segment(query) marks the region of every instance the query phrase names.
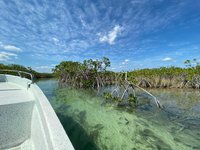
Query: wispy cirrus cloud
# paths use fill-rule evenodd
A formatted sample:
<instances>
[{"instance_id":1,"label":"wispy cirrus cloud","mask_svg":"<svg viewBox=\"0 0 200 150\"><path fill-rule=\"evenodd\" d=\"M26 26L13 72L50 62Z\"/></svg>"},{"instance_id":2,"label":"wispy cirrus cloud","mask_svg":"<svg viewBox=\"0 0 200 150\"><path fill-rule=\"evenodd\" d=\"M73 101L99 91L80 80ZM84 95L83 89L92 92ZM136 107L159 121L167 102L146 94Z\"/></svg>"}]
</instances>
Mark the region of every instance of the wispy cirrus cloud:
<instances>
[{"instance_id":1,"label":"wispy cirrus cloud","mask_svg":"<svg viewBox=\"0 0 200 150\"><path fill-rule=\"evenodd\" d=\"M106 1L98 0L94 1L90 0L84 1L75 0L71 1L60 1L56 3L50 0L39 0L33 2L29 0L23 1L0 1L0 40L6 43L11 43L5 47L0 47L2 51L16 53L21 52L17 61L22 63L27 62L36 67L36 62L41 63L41 66L51 65L53 63L58 63L64 60L82 61L83 59L100 57L105 56L109 57L116 66L112 66L117 70L119 64L126 63L123 59L128 58L132 61L127 62L131 64L133 60L137 60L144 64L144 68L150 61L157 60L159 61L166 56L172 56L177 60L175 53L184 53L180 49L180 47L195 45L199 46L200 41L198 37L200 32L198 28L200 24L199 15L200 2L195 0L195 6L193 1L189 0L178 0L174 1L160 0L155 1L149 0L121 0L117 1L113 0ZM187 52L194 55L195 49ZM151 58L146 64L141 61ZM177 43L183 43L187 41L186 45L177 45ZM13 58L14 61L14 56L8 56ZM186 25L188 30L185 30ZM166 63L172 63L170 61Z\"/></svg>"},{"instance_id":2,"label":"wispy cirrus cloud","mask_svg":"<svg viewBox=\"0 0 200 150\"><path fill-rule=\"evenodd\" d=\"M8 51L19 52L23 51L20 49L22 48L17 47L13 45L3 45L2 43L1 48Z\"/></svg>"},{"instance_id":3,"label":"wispy cirrus cloud","mask_svg":"<svg viewBox=\"0 0 200 150\"><path fill-rule=\"evenodd\" d=\"M0 44L0 51L1 49L0 54L0 62L12 62L16 59L18 58L18 54L15 53L22 52L22 50L20 48L13 45L9 45L3 44L1 41Z\"/></svg>"},{"instance_id":4,"label":"wispy cirrus cloud","mask_svg":"<svg viewBox=\"0 0 200 150\"><path fill-rule=\"evenodd\" d=\"M9 61L13 58L17 58L17 54L12 53L8 52L0 52L0 61L3 62L8 62Z\"/></svg>"}]
</instances>

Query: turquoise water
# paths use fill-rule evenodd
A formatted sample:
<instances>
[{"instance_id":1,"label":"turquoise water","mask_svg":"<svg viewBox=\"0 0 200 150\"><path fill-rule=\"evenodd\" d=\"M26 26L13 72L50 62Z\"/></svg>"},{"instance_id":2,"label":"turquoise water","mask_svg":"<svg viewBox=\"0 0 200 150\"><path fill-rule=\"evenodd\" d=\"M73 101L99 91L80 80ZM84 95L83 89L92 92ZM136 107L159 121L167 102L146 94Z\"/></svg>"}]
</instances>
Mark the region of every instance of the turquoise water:
<instances>
[{"instance_id":1,"label":"turquoise water","mask_svg":"<svg viewBox=\"0 0 200 150\"><path fill-rule=\"evenodd\" d=\"M69 87L67 88L59 88L56 80L43 80L36 82L40 87L48 98L58 116L75 148L76 149L92 150L99 149L105 150L107 149L142 150L158 150L162 149L169 150L171 149L176 150L181 150L200 149L200 92L195 90L154 90L150 90L160 101L165 106L163 110L158 109L152 104L147 104L131 111L123 108L119 108L114 104L106 104L104 99L96 95L96 91L90 91L73 89Z\"/></svg>"}]
</instances>

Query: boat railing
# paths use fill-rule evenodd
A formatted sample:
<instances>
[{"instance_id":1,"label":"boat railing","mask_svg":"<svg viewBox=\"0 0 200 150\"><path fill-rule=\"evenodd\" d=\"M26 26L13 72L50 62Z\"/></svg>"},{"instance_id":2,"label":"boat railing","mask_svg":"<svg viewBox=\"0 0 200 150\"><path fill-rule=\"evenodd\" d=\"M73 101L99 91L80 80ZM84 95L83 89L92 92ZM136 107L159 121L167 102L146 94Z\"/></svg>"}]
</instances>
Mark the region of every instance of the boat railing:
<instances>
[{"instance_id":1,"label":"boat railing","mask_svg":"<svg viewBox=\"0 0 200 150\"><path fill-rule=\"evenodd\" d=\"M4 75L5 74L12 72L10 73L17 73L19 77L24 78L22 77L27 77L22 75L27 75L31 78L27 78L31 80L31 84L30 82L31 85L34 81L34 78L33 74L32 74L28 72L17 70L10 70L2 69L4 70L0 69L0 74L2 71Z\"/></svg>"}]
</instances>

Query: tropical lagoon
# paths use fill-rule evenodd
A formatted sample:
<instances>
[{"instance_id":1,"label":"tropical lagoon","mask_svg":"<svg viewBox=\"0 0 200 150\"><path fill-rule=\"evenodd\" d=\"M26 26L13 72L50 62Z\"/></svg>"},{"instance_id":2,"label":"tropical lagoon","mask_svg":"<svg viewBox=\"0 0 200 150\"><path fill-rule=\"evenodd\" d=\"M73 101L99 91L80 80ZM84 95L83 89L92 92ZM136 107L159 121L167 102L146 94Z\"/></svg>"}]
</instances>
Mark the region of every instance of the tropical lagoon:
<instances>
[{"instance_id":1,"label":"tropical lagoon","mask_svg":"<svg viewBox=\"0 0 200 150\"><path fill-rule=\"evenodd\" d=\"M105 104L103 97L97 95L97 91L93 90L77 89L70 87L60 87L57 80L51 79L46 80L41 80L37 81L38 86L39 86L48 98L60 120L75 149L95 150L96 149L122 149L129 150L133 149L148 150L154 149L179 150L200 149L200 142L199 144L200 136L200 98L199 100L200 91L192 89L150 89L149 91L154 94L163 106L163 109L156 108L154 104L149 104L141 105L141 107L137 107L132 111L120 108L112 104Z\"/></svg>"},{"instance_id":2,"label":"tropical lagoon","mask_svg":"<svg viewBox=\"0 0 200 150\"><path fill-rule=\"evenodd\" d=\"M17 150L140 150L200 150L200 0L56 0L0 0L0 149Z\"/></svg>"}]
</instances>

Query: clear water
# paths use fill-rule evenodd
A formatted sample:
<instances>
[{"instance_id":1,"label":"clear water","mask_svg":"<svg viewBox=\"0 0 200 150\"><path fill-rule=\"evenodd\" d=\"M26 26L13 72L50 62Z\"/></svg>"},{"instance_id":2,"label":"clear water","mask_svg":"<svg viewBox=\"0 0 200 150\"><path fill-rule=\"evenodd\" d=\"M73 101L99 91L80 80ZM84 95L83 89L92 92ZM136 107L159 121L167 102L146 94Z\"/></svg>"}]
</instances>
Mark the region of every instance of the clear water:
<instances>
[{"instance_id":1,"label":"clear water","mask_svg":"<svg viewBox=\"0 0 200 150\"><path fill-rule=\"evenodd\" d=\"M124 109L120 109L111 104L103 104L104 99L98 97L94 91L77 90L70 88L59 88L57 82L54 80L45 80L37 82L37 83L46 95L50 101L75 148L76 149L93 150L98 149L107 150L105 149L122 150L171 150L169 149L180 150L200 149L200 92L196 90L150 90L160 101L165 106L164 110L157 109L151 105L147 105L138 108L132 111L127 111Z\"/></svg>"}]
</instances>

